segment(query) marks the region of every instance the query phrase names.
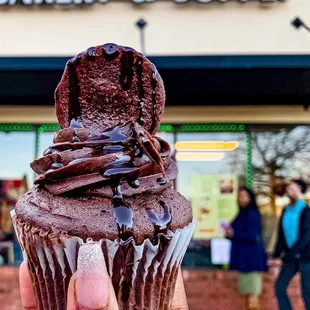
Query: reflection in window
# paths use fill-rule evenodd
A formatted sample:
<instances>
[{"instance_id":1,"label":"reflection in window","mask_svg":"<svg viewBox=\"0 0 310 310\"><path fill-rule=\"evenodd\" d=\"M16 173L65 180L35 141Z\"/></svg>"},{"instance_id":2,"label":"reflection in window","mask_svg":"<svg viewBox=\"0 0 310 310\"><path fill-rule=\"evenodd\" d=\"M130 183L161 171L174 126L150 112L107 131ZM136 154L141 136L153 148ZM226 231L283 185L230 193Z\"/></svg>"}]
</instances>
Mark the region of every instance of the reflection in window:
<instances>
[{"instance_id":1,"label":"reflection in window","mask_svg":"<svg viewBox=\"0 0 310 310\"><path fill-rule=\"evenodd\" d=\"M257 125L253 130L252 138L253 142L252 152L253 180L253 186L257 196L258 205L262 214L263 231L263 235L265 243L269 252L273 251L274 245L274 233L277 226L278 219L284 206L289 202L285 195L285 184L291 180L300 178L310 184L309 154L310 148L310 127L304 126L281 128L272 126L262 129ZM308 191L304 197L307 202L310 203L310 192Z\"/></svg>"},{"instance_id":2,"label":"reflection in window","mask_svg":"<svg viewBox=\"0 0 310 310\"><path fill-rule=\"evenodd\" d=\"M280 213L283 206L287 201L283 197L283 191L281 194L281 184L287 182L291 179L301 178L310 183L310 170L308 165L310 158L309 154L310 148L310 127L302 126L288 129L281 129L266 131L258 131L253 134L253 158L252 163L254 170L254 187L259 197L259 203L263 206L265 211L276 214Z\"/></svg>"},{"instance_id":3,"label":"reflection in window","mask_svg":"<svg viewBox=\"0 0 310 310\"><path fill-rule=\"evenodd\" d=\"M53 144L53 140L54 134L53 132L45 132L41 134L40 133L39 140L39 150L38 155L39 157L43 156L43 152L51 145Z\"/></svg>"},{"instance_id":4,"label":"reflection in window","mask_svg":"<svg viewBox=\"0 0 310 310\"><path fill-rule=\"evenodd\" d=\"M34 175L30 167L30 162L34 159L35 149L35 136L34 132L14 132L8 133L0 132L0 143L2 146L0 154L0 179L22 179L26 175L29 186L32 186Z\"/></svg>"},{"instance_id":5,"label":"reflection in window","mask_svg":"<svg viewBox=\"0 0 310 310\"><path fill-rule=\"evenodd\" d=\"M237 141L239 145L236 150L223 152L224 151L212 151L208 152L210 158L205 161L178 161L179 175L178 173L177 187L180 192L191 201L191 191L190 180L194 175L201 175L234 174L238 176L239 183L244 183L245 157L245 134L241 133L231 133L226 132L222 133L177 133L177 141Z\"/></svg>"},{"instance_id":6,"label":"reflection in window","mask_svg":"<svg viewBox=\"0 0 310 310\"><path fill-rule=\"evenodd\" d=\"M20 249L16 241L10 215L10 211L14 208L17 200L21 195L25 193L27 186L31 187L33 183L34 175L30 167L30 162L34 159L35 151L34 153L35 137L34 132L12 132L8 133L0 132L0 143L2 147L0 154L0 242L4 241L0 253L0 265L9 263L10 264L16 263L22 260L22 257Z\"/></svg>"},{"instance_id":7,"label":"reflection in window","mask_svg":"<svg viewBox=\"0 0 310 310\"><path fill-rule=\"evenodd\" d=\"M179 170L177 185L178 189L187 199L191 201L194 216L197 222L195 232L192 240L190 244L183 264L188 267L204 267L213 268L211 257L210 241L212 238L223 237L224 233L223 227L233 219L238 211L237 202L236 203L238 185L244 184L245 156L245 133L224 133L177 133L177 142L193 141L200 141L205 143L177 143L177 162Z\"/></svg>"}]
</instances>

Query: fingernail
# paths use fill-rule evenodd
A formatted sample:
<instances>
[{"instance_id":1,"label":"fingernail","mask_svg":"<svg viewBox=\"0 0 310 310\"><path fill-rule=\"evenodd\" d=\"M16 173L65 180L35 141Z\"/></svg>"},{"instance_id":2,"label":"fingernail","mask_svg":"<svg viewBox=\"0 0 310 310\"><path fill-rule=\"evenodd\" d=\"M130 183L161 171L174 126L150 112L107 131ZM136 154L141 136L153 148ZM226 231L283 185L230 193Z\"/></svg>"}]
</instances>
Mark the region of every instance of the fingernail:
<instances>
[{"instance_id":1,"label":"fingernail","mask_svg":"<svg viewBox=\"0 0 310 310\"><path fill-rule=\"evenodd\" d=\"M86 243L80 247L78 257L76 277L76 300L80 309L98 309L105 308L108 303L108 297L109 277L107 273L106 266L101 247L98 243Z\"/></svg>"}]
</instances>

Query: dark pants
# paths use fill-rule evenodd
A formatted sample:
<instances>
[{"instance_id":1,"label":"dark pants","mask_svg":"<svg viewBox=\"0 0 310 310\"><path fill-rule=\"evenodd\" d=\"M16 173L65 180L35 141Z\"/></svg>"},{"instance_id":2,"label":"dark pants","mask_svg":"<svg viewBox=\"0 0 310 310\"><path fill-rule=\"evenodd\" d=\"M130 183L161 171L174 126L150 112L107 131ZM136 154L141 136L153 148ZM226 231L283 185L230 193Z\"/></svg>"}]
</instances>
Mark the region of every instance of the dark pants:
<instances>
[{"instance_id":1,"label":"dark pants","mask_svg":"<svg viewBox=\"0 0 310 310\"><path fill-rule=\"evenodd\" d=\"M291 310L293 309L287 294L287 289L290 282L296 273L300 271L301 279L302 294L306 309L306 310L310 310L310 262L304 262L297 260L284 264L275 285L276 292L276 296L278 301L279 309L282 310Z\"/></svg>"}]
</instances>

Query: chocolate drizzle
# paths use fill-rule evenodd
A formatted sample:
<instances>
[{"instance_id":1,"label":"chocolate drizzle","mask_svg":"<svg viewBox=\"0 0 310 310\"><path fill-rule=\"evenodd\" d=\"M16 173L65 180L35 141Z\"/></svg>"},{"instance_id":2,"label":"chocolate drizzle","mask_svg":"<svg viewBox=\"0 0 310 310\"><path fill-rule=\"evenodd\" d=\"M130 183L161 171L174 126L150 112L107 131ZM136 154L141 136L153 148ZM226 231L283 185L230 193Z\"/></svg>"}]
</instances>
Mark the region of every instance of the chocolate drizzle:
<instances>
[{"instance_id":1,"label":"chocolate drizzle","mask_svg":"<svg viewBox=\"0 0 310 310\"><path fill-rule=\"evenodd\" d=\"M92 59L94 59L95 54L94 56L95 47L91 47L87 49L85 53L85 54L87 57L87 58L91 60Z\"/></svg>"},{"instance_id":2,"label":"chocolate drizzle","mask_svg":"<svg viewBox=\"0 0 310 310\"><path fill-rule=\"evenodd\" d=\"M122 178L131 179L131 176L135 174L138 170L138 168L128 167L125 166L127 165L123 163L126 161L122 160L120 160L108 165L113 167L111 168L109 167L103 174L104 177L107 178L114 178L120 175L121 175ZM120 163L118 166L117 163ZM131 182L130 182L131 184L133 183Z\"/></svg>"},{"instance_id":3,"label":"chocolate drizzle","mask_svg":"<svg viewBox=\"0 0 310 310\"><path fill-rule=\"evenodd\" d=\"M123 241L125 241L132 237L133 218L133 214L132 209L130 205L124 201L121 191L120 186L116 184L116 185L112 186L112 188L114 195L112 199L112 202L114 215L117 225L119 232L119 239Z\"/></svg>"},{"instance_id":4,"label":"chocolate drizzle","mask_svg":"<svg viewBox=\"0 0 310 310\"><path fill-rule=\"evenodd\" d=\"M51 169L58 169L64 167L64 165L60 163L53 163L51 167Z\"/></svg>"},{"instance_id":5,"label":"chocolate drizzle","mask_svg":"<svg viewBox=\"0 0 310 310\"><path fill-rule=\"evenodd\" d=\"M133 49L124 47L122 52L121 59L121 66L120 79L120 83L121 87L125 90L127 90L131 87L133 75L133 67L134 53Z\"/></svg>"},{"instance_id":6,"label":"chocolate drizzle","mask_svg":"<svg viewBox=\"0 0 310 310\"><path fill-rule=\"evenodd\" d=\"M155 130L157 122L156 118L157 112L156 92L157 82L158 77L158 73L156 68L154 64L152 64L152 105L153 109L152 124L149 130L151 133Z\"/></svg>"},{"instance_id":7,"label":"chocolate drizzle","mask_svg":"<svg viewBox=\"0 0 310 310\"><path fill-rule=\"evenodd\" d=\"M119 232L119 239L122 241L127 241L132 235L133 217L133 213L131 207L124 199L121 190L120 182L125 179L130 186L135 188L139 186L138 175L139 169L133 166L133 156L123 156L123 158L117 161L115 161L105 166L104 167L103 177L108 178L112 181L112 186L113 195L112 202L114 215L117 225Z\"/></svg>"},{"instance_id":8,"label":"chocolate drizzle","mask_svg":"<svg viewBox=\"0 0 310 310\"><path fill-rule=\"evenodd\" d=\"M171 222L171 216L170 207L165 202L161 201L160 200L159 204L163 207L164 211L164 215L160 218L159 217L153 210L148 210L147 212L150 219L154 225L155 226L155 230L154 239L156 239L160 233L167 233L168 229L169 229L169 225Z\"/></svg>"},{"instance_id":9,"label":"chocolate drizzle","mask_svg":"<svg viewBox=\"0 0 310 310\"><path fill-rule=\"evenodd\" d=\"M143 57L139 55L139 57L137 57L136 64L136 70L138 78L139 93L140 105L138 123L141 125L145 124L144 123L143 113L144 109L144 95L143 76Z\"/></svg>"},{"instance_id":10,"label":"chocolate drizzle","mask_svg":"<svg viewBox=\"0 0 310 310\"><path fill-rule=\"evenodd\" d=\"M125 201L122 194L121 189L120 183L122 179L126 179L129 185L133 187L139 186L139 183L137 179L137 168L128 167L132 160L129 156L127 158L111 163L113 164L108 165L108 169L104 172L103 176L112 180L112 186L113 195L112 202L114 215L117 225L119 232L119 239L122 241L126 241L132 237L133 218L133 214L131 206Z\"/></svg>"},{"instance_id":11,"label":"chocolate drizzle","mask_svg":"<svg viewBox=\"0 0 310 310\"><path fill-rule=\"evenodd\" d=\"M75 142L81 142L77 134L77 129L82 128L83 128L83 127L82 123L80 119L72 119L70 122L70 128L73 128L74 132L74 136L73 136L72 140L73 144Z\"/></svg>"},{"instance_id":12,"label":"chocolate drizzle","mask_svg":"<svg viewBox=\"0 0 310 310\"><path fill-rule=\"evenodd\" d=\"M69 122L73 119L78 119L81 115L81 109L79 99L79 90L78 81L76 73L76 69L80 61L80 59L81 55L79 54L74 58L67 63L69 79Z\"/></svg>"},{"instance_id":13,"label":"chocolate drizzle","mask_svg":"<svg viewBox=\"0 0 310 310\"><path fill-rule=\"evenodd\" d=\"M43 153L44 156L52 154L54 150L53 149L49 147L49 148L46 149Z\"/></svg>"},{"instance_id":14,"label":"chocolate drizzle","mask_svg":"<svg viewBox=\"0 0 310 310\"><path fill-rule=\"evenodd\" d=\"M130 133L129 135L130 127L131 125L128 123L121 127L117 127L107 131L101 134L90 134L87 141L96 141L97 143L108 144L120 144L121 148L125 142L129 137L130 139Z\"/></svg>"},{"instance_id":15,"label":"chocolate drizzle","mask_svg":"<svg viewBox=\"0 0 310 310\"><path fill-rule=\"evenodd\" d=\"M157 183L160 185L165 185L167 183L167 179L163 178L159 177L161 178L157 178Z\"/></svg>"},{"instance_id":16,"label":"chocolate drizzle","mask_svg":"<svg viewBox=\"0 0 310 310\"><path fill-rule=\"evenodd\" d=\"M103 56L106 58L104 59L110 60L110 61L114 59L118 56L119 52L119 46L113 43L107 43L102 46Z\"/></svg>"},{"instance_id":17,"label":"chocolate drizzle","mask_svg":"<svg viewBox=\"0 0 310 310\"><path fill-rule=\"evenodd\" d=\"M108 145L103 147L103 153L104 155L113 153L124 152L124 146L120 145Z\"/></svg>"},{"instance_id":18,"label":"chocolate drizzle","mask_svg":"<svg viewBox=\"0 0 310 310\"><path fill-rule=\"evenodd\" d=\"M140 185L140 183L138 179L132 179L134 180L128 179L128 184L133 188L138 188Z\"/></svg>"},{"instance_id":19,"label":"chocolate drizzle","mask_svg":"<svg viewBox=\"0 0 310 310\"><path fill-rule=\"evenodd\" d=\"M61 163L56 162L52 164L51 167L46 173L54 172L54 171L64 167L65 166Z\"/></svg>"}]
</instances>

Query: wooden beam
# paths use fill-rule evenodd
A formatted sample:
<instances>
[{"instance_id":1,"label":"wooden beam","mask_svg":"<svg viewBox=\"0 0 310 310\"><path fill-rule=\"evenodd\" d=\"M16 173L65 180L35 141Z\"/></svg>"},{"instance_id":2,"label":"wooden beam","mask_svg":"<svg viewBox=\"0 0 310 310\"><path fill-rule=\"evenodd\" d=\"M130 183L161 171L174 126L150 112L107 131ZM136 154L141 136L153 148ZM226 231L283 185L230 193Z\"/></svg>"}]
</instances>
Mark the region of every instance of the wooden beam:
<instances>
[{"instance_id":1,"label":"wooden beam","mask_svg":"<svg viewBox=\"0 0 310 310\"><path fill-rule=\"evenodd\" d=\"M234 123L257 124L310 124L310 110L306 110L301 106L222 106L214 107L208 106L210 107L167 107L164 117L164 122L171 123L179 123L183 124L190 123Z\"/></svg>"},{"instance_id":2,"label":"wooden beam","mask_svg":"<svg viewBox=\"0 0 310 310\"><path fill-rule=\"evenodd\" d=\"M174 107L166 107L163 119L163 123L174 124L201 123L234 123L257 124L310 124L310 110L306 110L301 106L230 106L208 107L182 107L176 106ZM22 107L0 106L0 123L23 123L42 124L57 123L54 107L34 106Z\"/></svg>"},{"instance_id":3,"label":"wooden beam","mask_svg":"<svg viewBox=\"0 0 310 310\"><path fill-rule=\"evenodd\" d=\"M55 112L55 108L53 106L49 107L45 106L13 106L15 107L9 106L0 106L0 123L21 123L42 124L57 123Z\"/></svg>"}]
</instances>

